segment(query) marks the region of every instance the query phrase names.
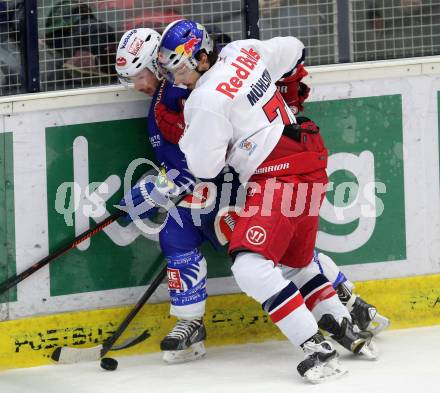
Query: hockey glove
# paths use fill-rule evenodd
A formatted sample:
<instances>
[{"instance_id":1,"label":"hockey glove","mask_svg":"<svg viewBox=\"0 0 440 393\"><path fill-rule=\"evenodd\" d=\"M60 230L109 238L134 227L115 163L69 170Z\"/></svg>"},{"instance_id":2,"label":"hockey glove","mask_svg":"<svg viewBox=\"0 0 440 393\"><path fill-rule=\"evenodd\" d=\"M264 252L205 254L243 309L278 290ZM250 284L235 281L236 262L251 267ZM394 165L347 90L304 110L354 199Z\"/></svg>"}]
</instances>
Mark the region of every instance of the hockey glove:
<instances>
[{"instance_id":1,"label":"hockey glove","mask_svg":"<svg viewBox=\"0 0 440 393\"><path fill-rule=\"evenodd\" d=\"M309 96L310 89L305 83L301 82L302 78L308 75L308 73L305 69L301 63L297 68L294 74L285 78L280 79L276 84L277 88L292 111L294 115L295 115L304 110L303 103Z\"/></svg>"},{"instance_id":2,"label":"hockey glove","mask_svg":"<svg viewBox=\"0 0 440 393\"><path fill-rule=\"evenodd\" d=\"M165 105L158 101L154 108L154 112L157 124L163 135L166 140L174 144L178 144L180 139L183 134L185 127L183 112L183 107L180 112L170 111Z\"/></svg>"},{"instance_id":3,"label":"hockey glove","mask_svg":"<svg viewBox=\"0 0 440 393\"><path fill-rule=\"evenodd\" d=\"M170 207L174 206L172 200L179 195L180 191L179 187L172 181L173 169L166 173L163 168L161 172L155 175L150 174L144 177L133 187L129 190L119 204L120 208L128 213L126 217L126 221L134 221L138 219L150 218L157 213L159 208L163 208L170 211Z\"/></svg>"}]
</instances>

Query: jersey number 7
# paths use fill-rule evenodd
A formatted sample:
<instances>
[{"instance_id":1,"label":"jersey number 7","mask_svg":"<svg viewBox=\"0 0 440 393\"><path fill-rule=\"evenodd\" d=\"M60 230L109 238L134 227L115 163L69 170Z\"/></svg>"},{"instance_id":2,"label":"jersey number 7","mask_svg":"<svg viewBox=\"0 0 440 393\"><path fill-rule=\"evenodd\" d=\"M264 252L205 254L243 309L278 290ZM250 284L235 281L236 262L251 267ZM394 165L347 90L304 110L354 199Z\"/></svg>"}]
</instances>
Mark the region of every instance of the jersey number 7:
<instances>
[{"instance_id":1,"label":"jersey number 7","mask_svg":"<svg viewBox=\"0 0 440 393\"><path fill-rule=\"evenodd\" d=\"M282 119L282 120L285 125L291 124L292 122L286 109L286 105L282 97L281 93L277 90L267 103L263 105L263 110L268 118L269 122L273 122L280 114Z\"/></svg>"}]
</instances>

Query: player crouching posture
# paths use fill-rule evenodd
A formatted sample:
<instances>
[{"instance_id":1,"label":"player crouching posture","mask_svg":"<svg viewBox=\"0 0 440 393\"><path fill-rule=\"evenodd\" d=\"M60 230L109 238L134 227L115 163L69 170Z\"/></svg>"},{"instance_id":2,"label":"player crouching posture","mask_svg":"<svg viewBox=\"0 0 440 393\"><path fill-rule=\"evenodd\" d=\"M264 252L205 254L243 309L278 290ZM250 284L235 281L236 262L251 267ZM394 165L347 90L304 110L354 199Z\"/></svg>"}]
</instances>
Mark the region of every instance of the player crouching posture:
<instances>
[{"instance_id":1,"label":"player crouching posture","mask_svg":"<svg viewBox=\"0 0 440 393\"><path fill-rule=\"evenodd\" d=\"M363 352L371 357L375 356L370 347L371 335L361 332L353 324L347 308L343 306L331 284L319 271L313 261L319 210L328 180L326 172L327 151L315 124L307 119L301 123L297 121L275 86L276 81L294 76L302 66L304 58L304 45L294 37L275 38L267 41L251 40L236 41L225 46L218 55L206 30L202 25L188 20L173 22L162 34L158 60L178 85L183 84L192 90L184 109L186 129L178 144L185 155L189 169L197 178L214 179L226 164L234 169L248 189L243 213L239 216L231 238L229 250L234 262L232 269L235 279L242 290L261 304L273 321L293 344L303 349L306 358L297 366L298 373L312 383L316 383L345 374L346 369L339 364L338 355L331 342L325 339L319 331L318 325L331 333L333 338L346 348L356 353ZM300 214L289 214L297 211L298 205L304 206ZM281 267L285 266L288 271L284 276Z\"/></svg>"},{"instance_id":2,"label":"player crouching posture","mask_svg":"<svg viewBox=\"0 0 440 393\"><path fill-rule=\"evenodd\" d=\"M148 115L148 135L157 162L161 163L161 173L156 176L146 176L128 192L120 203L134 221L154 216L160 206L167 203L169 193L178 190L187 193L188 189L194 189L192 193L181 200L175 209L176 214L169 216L159 234L160 246L168 265L168 287L170 298L170 314L178 319L176 324L160 343L164 361L168 363L175 363L199 359L205 355L204 341L206 337L206 331L203 321L206 303L207 263L200 250L202 243L208 240L216 249L222 245L217 238L214 224L217 212L226 204L235 203L235 193L239 187L239 181L233 173L224 171L212 185L220 190L219 186L224 182L231 189L229 198L221 198L222 192L213 193L207 188L194 187L194 179L187 167L184 155L177 144L184 130L183 103L190 93L188 89L175 86L162 78L158 73L157 54L160 36L156 31L146 28L128 30L121 38L116 55L116 70L122 83L152 97ZM177 174L173 179L166 178L169 173ZM197 226L192 217L201 217Z\"/></svg>"}]
</instances>

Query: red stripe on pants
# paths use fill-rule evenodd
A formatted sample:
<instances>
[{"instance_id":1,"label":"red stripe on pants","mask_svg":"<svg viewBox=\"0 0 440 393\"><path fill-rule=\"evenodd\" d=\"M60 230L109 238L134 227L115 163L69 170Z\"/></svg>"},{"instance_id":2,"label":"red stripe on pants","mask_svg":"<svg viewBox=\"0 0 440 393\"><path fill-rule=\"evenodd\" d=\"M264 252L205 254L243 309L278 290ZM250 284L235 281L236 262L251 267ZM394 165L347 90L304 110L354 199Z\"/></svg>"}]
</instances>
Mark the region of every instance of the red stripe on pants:
<instances>
[{"instance_id":1,"label":"red stripe on pants","mask_svg":"<svg viewBox=\"0 0 440 393\"><path fill-rule=\"evenodd\" d=\"M327 285L311 295L311 296L306 299L305 302L306 305L309 310L313 310L313 309L318 303L335 295L337 295L330 282L329 284Z\"/></svg>"},{"instance_id":2,"label":"red stripe on pants","mask_svg":"<svg viewBox=\"0 0 440 393\"><path fill-rule=\"evenodd\" d=\"M271 314L270 313L270 317L273 323L276 323L284 318L289 314L302 305L304 302L301 294L298 292L296 295L281 307Z\"/></svg>"}]
</instances>

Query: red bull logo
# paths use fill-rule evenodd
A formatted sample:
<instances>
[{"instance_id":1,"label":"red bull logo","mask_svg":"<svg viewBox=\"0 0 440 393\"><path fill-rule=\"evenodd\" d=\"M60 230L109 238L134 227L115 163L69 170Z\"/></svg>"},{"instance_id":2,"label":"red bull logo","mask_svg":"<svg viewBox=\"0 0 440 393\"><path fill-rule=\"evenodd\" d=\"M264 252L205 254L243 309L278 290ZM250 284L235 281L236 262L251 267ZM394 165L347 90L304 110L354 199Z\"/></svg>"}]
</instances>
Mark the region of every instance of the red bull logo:
<instances>
[{"instance_id":1,"label":"red bull logo","mask_svg":"<svg viewBox=\"0 0 440 393\"><path fill-rule=\"evenodd\" d=\"M180 55L184 55L188 57L191 57L193 53L194 48L197 44L201 42L201 39L197 38L193 36L192 38L185 43L180 45L175 48L175 52Z\"/></svg>"}]
</instances>

